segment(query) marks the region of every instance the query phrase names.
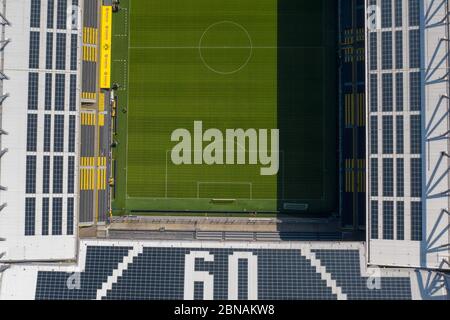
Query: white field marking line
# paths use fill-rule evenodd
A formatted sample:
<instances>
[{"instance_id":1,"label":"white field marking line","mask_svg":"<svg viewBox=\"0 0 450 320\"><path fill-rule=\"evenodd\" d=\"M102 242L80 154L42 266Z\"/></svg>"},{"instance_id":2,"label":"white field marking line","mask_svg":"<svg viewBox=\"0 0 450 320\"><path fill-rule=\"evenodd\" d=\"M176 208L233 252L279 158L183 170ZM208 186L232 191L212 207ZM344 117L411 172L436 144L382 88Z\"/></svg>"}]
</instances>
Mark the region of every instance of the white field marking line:
<instances>
[{"instance_id":1,"label":"white field marking line","mask_svg":"<svg viewBox=\"0 0 450 320\"><path fill-rule=\"evenodd\" d=\"M128 65L127 65L128 63L126 59L116 59L112 61L114 62L123 63L124 70L123 73L123 87L121 87L120 86L119 91L126 91L128 83L127 75Z\"/></svg>"},{"instance_id":2,"label":"white field marking line","mask_svg":"<svg viewBox=\"0 0 450 320\"><path fill-rule=\"evenodd\" d=\"M164 198L168 199L168 153L172 151L173 150L166 150L165 163L165 193ZM254 199L253 198L253 183L251 182L244 182L241 184L250 184L250 200ZM255 152L257 153L259 151L252 151L248 150L240 144L236 142L236 146L241 149L248 152L248 153ZM197 181L197 197L199 200L199 186ZM234 184L238 184L234 182L229 182L227 183ZM282 160L283 165L284 167L284 156ZM283 153L283 149L279 153ZM224 143L225 140L220 141ZM226 152L229 149L225 149ZM283 181L283 187L284 185L284 179ZM128 150L127 151L127 157L128 155ZM208 183L206 182L200 182L203 183ZM127 143L127 147L128 149L128 144ZM218 183L223 183L221 182L217 182ZM267 199L270 200L274 200L272 199ZM216 182L212 182L212 183L216 183Z\"/></svg>"},{"instance_id":3,"label":"white field marking line","mask_svg":"<svg viewBox=\"0 0 450 320\"><path fill-rule=\"evenodd\" d=\"M165 172L165 198L168 198L168 153L172 151L171 149L167 150L166 149ZM245 151L246 149L241 144L237 143L236 142L237 147L239 147ZM197 198L199 198L199 194L198 185L197 188ZM252 185L251 188L251 198L249 199L252 199ZM249 153L252 152L259 152L257 151L248 151ZM224 142L224 140L221 141ZM227 148L226 150L228 150ZM127 146L128 148L128 145Z\"/></svg>"},{"instance_id":4,"label":"white field marking line","mask_svg":"<svg viewBox=\"0 0 450 320\"><path fill-rule=\"evenodd\" d=\"M129 134L128 130L129 126L129 114L127 111L126 115L127 119L126 142L127 143L126 148L126 153L125 174L125 201L127 200L128 196L128 166L129 144ZM130 16L129 23L127 24L128 26L128 42L127 59L130 60L130 56L131 36L131 10L132 0L130 0L129 3L129 7L127 11ZM129 88L129 69L131 68L127 68L127 88ZM126 107L128 111L129 105L129 100L130 92L127 92L127 103Z\"/></svg>"},{"instance_id":5,"label":"white field marking line","mask_svg":"<svg viewBox=\"0 0 450 320\"><path fill-rule=\"evenodd\" d=\"M126 11L125 16L125 21L124 32L126 33L120 34L114 34L114 36L120 37L124 37L128 36L128 8L122 8L120 9Z\"/></svg>"},{"instance_id":6,"label":"white field marking line","mask_svg":"<svg viewBox=\"0 0 450 320\"><path fill-rule=\"evenodd\" d=\"M253 183L251 182L203 182L197 181L197 197L199 200L199 183L202 184L248 184L250 188L250 200L254 199L253 198ZM165 194L164 198L168 199L168 153L172 151L173 150L166 150L166 154L165 159L166 157L165 164Z\"/></svg>"},{"instance_id":7,"label":"white field marking line","mask_svg":"<svg viewBox=\"0 0 450 320\"><path fill-rule=\"evenodd\" d=\"M200 199L200 185L203 184L219 184L238 185L249 185L250 197L249 199L252 200L253 198L253 194L252 196L253 190L253 183L251 182L219 182L211 181L207 182L201 181L197 181L197 199Z\"/></svg>"},{"instance_id":8,"label":"white field marking line","mask_svg":"<svg viewBox=\"0 0 450 320\"><path fill-rule=\"evenodd\" d=\"M201 46L203 47L197 46L133 46L128 49L198 49L253 49L293 49L298 48L298 49L302 48L307 49L319 49L324 47L314 46L300 46L302 47L289 46L285 47L281 46L252 46L254 47L246 46Z\"/></svg>"},{"instance_id":9,"label":"white field marking line","mask_svg":"<svg viewBox=\"0 0 450 320\"><path fill-rule=\"evenodd\" d=\"M166 150L166 154L165 169L165 198L168 198L168 152L171 150Z\"/></svg>"},{"instance_id":10,"label":"white field marking line","mask_svg":"<svg viewBox=\"0 0 450 320\"><path fill-rule=\"evenodd\" d=\"M240 24L233 21L229 21L225 20L226 21L220 21L209 25L200 38L198 46L200 46L198 50L200 58L205 66L211 71L220 74L224 75L228 75L236 73L245 68L253 55L253 42L251 37L247 29ZM248 56L244 63L239 66L239 67L234 69L230 71L224 71L218 70L211 66L206 62L202 53L204 47L206 48L209 46L203 46L202 42L205 35L209 30L215 26L220 24L231 24L241 29L246 35L248 39L249 43L247 46L249 50Z\"/></svg>"}]
</instances>

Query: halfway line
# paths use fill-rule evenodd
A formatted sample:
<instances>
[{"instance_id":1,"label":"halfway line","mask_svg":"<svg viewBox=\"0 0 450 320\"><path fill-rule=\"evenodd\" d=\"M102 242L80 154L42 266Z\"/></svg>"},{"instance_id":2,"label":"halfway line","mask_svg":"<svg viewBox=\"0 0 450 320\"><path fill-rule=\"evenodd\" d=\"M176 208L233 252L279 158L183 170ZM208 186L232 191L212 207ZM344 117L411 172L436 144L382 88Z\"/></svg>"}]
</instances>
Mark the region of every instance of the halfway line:
<instances>
[{"instance_id":1,"label":"halfway line","mask_svg":"<svg viewBox=\"0 0 450 320\"><path fill-rule=\"evenodd\" d=\"M132 46L134 47L129 47L129 49L280 49L278 48L285 49L293 49L298 48L313 49L324 48L320 46L300 46L302 47L296 46L281 47L277 46L241 46L243 47L237 46L206 46L202 47L196 46L155 46L148 47L138 46Z\"/></svg>"}]
</instances>

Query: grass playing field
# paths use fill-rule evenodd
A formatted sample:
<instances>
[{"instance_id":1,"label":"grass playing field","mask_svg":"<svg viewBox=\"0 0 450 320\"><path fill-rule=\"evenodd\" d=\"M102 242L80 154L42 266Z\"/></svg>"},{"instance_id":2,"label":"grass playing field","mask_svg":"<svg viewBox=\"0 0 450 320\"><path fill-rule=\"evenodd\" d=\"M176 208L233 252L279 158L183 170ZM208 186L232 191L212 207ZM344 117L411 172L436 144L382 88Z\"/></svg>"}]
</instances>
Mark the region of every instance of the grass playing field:
<instances>
[{"instance_id":1,"label":"grass playing field","mask_svg":"<svg viewBox=\"0 0 450 320\"><path fill-rule=\"evenodd\" d=\"M166 211L269 212L306 208L308 212L324 212L333 210L336 205L336 140L336 105L333 0L311 1L305 0L121 0L122 11L113 15L113 82L119 83L114 156L115 191L113 197L113 207L118 214L126 212ZM231 148L225 143L227 130L238 129L249 130L250 139L239 141ZM182 139L184 148L178 155L185 160L182 164L176 162L173 149ZM171 136L177 128L190 133L191 140ZM261 167L278 166L274 174L262 175ZM274 133L273 129L279 129L279 148L271 144ZM273 160L268 164L261 153L266 145ZM211 129L214 137L208 140L206 130ZM244 157L240 164L236 157L241 151ZM262 133L266 128L268 137L265 144ZM208 163L205 153L216 159ZM213 150L206 147L215 141Z\"/></svg>"}]
</instances>

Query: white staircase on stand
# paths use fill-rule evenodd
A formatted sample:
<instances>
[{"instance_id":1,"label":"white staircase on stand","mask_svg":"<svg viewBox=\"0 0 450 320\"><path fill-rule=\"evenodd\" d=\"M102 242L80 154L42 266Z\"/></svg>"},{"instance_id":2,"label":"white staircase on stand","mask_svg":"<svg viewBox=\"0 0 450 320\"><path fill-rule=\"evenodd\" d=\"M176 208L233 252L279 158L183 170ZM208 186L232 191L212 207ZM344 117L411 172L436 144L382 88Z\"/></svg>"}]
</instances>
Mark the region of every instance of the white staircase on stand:
<instances>
[{"instance_id":1,"label":"white staircase on stand","mask_svg":"<svg viewBox=\"0 0 450 320\"><path fill-rule=\"evenodd\" d=\"M320 259L317 259L315 253L311 252L309 248L302 248L301 253L304 257L310 261L312 266L315 267L316 271L321 275L321 279L325 281L327 285L332 291L332 293L336 295L338 300L347 300L347 295L342 292L342 288L337 285L336 280L332 279L331 274L327 272L325 267L321 265Z\"/></svg>"},{"instance_id":2,"label":"white staircase on stand","mask_svg":"<svg viewBox=\"0 0 450 320\"><path fill-rule=\"evenodd\" d=\"M143 252L143 246L137 245L127 253L129 254L123 257L123 262L119 263L116 269L114 270L112 275L108 276L107 281L103 283L101 289L98 289L96 299L100 300L107 295L108 290L112 290L112 287L118 280L123 274L123 273L133 261L137 256Z\"/></svg>"}]
</instances>

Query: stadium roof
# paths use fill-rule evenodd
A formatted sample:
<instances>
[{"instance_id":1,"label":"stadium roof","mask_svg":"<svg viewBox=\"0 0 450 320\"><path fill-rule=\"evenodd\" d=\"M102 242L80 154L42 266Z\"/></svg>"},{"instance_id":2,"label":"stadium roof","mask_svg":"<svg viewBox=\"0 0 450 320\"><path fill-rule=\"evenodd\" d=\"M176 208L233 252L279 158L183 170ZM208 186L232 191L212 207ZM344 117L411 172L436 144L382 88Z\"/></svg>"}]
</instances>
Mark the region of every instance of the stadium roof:
<instances>
[{"instance_id":1,"label":"stadium roof","mask_svg":"<svg viewBox=\"0 0 450 320\"><path fill-rule=\"evenodd\" d=\"M383 269L366 267L364 242L273 242L170 241L81 240L77 264L37 264L15 265L5 271L1 284L0 299L275 299L333 299L347 300L360 299L448 299L444 274L410 269Z\"/></svg>"}]
</instances>

